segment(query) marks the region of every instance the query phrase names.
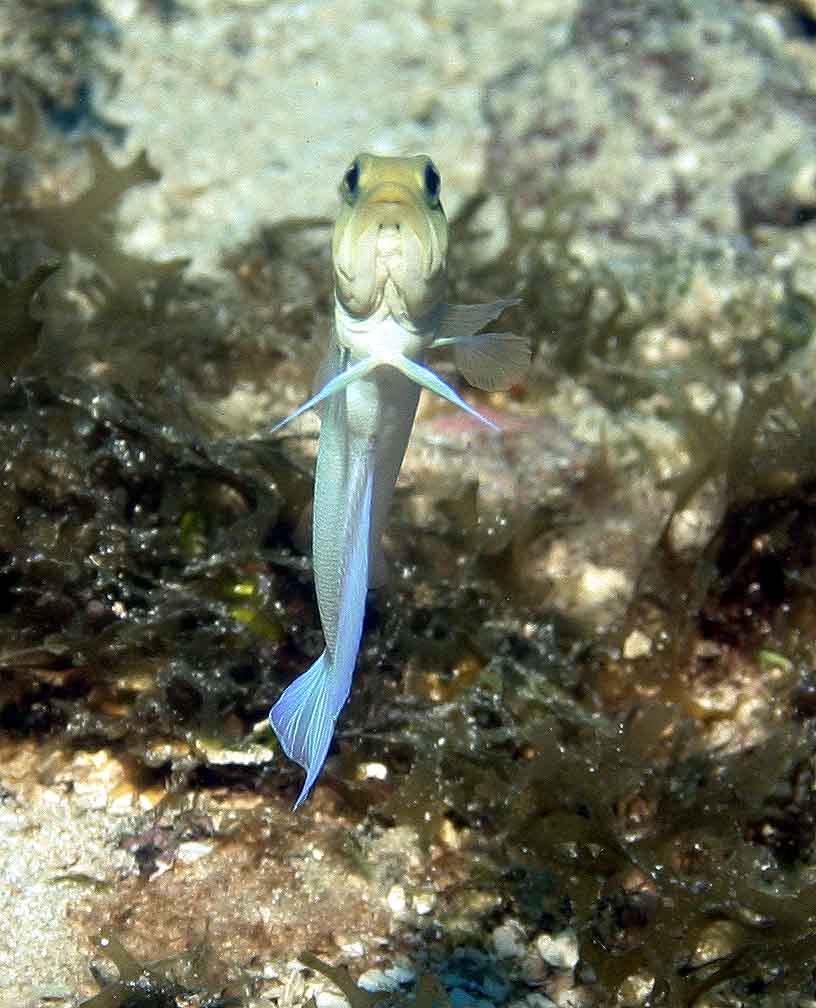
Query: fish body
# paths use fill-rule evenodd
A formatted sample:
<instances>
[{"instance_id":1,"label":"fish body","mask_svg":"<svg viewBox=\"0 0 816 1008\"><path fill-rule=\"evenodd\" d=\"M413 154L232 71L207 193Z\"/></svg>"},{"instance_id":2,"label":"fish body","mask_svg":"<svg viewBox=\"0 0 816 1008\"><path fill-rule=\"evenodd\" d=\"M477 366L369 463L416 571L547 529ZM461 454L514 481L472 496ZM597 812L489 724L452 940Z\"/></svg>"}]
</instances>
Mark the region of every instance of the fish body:
<instances>
[{"instance_id":1,"label":"fish body","mask_svg":"<svg viewBox=\"0 0 816 1008\"><path fill-rule=\"evenodd\" d=\"M342 204L332 241L335 282L335 316L329 350L318 376L319 391L273 431L310 408L318 407L321 423L315 482L313 532L313 565L325 650L314 664L285 690L270 712L270 722L286 754L307 771L295 809L306 799L324 764L337 719L349 693L361 637L367 588L381 584L386 576L381 540L423 385L495 428L422 363L428 350L453 344L472 383L489 388L517 378L518 362L529 363L529 343L511 334L475 334L515 301L502 300L488 305L446 306L448 229L439 198L440 175L428 157L392 158L361 154L352 162L341 183Z\"/></svg>"}]
</instances>

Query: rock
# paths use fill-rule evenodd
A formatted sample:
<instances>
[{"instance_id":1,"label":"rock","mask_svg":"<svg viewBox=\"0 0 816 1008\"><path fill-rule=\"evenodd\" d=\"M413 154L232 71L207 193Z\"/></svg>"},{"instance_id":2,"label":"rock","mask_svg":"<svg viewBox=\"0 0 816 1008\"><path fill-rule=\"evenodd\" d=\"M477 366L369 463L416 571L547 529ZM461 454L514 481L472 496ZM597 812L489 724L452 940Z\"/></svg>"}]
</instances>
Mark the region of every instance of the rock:
<instances>
[{"instance_id":1,"label":"rock","mask_svg":"<svg viewBox=\"0 0 816 1008\"><path fill-rule=\"evenodd\" d=\"M496 954L499 958L522 958L526 949L526 938L524 930L516 921L508 921L493 930L491 938Z\"/></svg>"},{"instance_id":2,"label":"rock","mask_svg":"<svg viewBox=\"0 0 816 1008\"><path fill-rule=\"evenodd\" d=\"M398 980L381 969L371 969L364 972L357 980L358 986L371 993L382 992L395 992L399 990L400 985Z\"/></svg>"},{"instance_id":3,"label":"rock","mask_svg":"<svg viewBox=\"0 0 816 1008\"><path fill-rule=\"evenodd\" d=\"M408 905L404 888L400 885L393 885L389 891L386 898L389 908L395 913L403 913Z\"/></svg>"},{"instance_id":4,"label":"rock","mask_svg":"<svg viewBox=\"0 0 816 1008\"><path fill-rule=\"evenodd\" d=\"M566 929L556 934L543 934L538 936L535 941L537 951L543 960L549 965L556 969L563 971L573 971L579 959L579 950L577 934L573 929Z\"/></svg>"}]
</instances>

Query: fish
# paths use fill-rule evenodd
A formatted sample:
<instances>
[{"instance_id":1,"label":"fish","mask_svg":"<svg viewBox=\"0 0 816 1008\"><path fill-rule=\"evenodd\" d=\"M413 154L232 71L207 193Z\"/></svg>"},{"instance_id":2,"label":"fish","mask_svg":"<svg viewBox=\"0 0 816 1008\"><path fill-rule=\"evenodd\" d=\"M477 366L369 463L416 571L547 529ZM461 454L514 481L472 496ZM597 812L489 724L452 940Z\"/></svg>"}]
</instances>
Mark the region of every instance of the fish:
<instances>
[{"instance_id":1,"label":"fish","mask_svg":"<svg viewBox=\"0 0 816 1008\"><path fill-rule=\"evenodd\" d=\"M497 434L499 427L480 413L424 363L427 352L453 346L455 365L472 386L492 391L516 384L531 363L531 341L515 334L479 332L519 300L510 297L485 304L451 305L447 303L448 224L440 199L441 175L428 155L398 157L361 153L349 164L340 184L341 202L331 241L335 297L332 331L327 354L317 374L315 394L269 431L275 433L308 410L317 409L321 423L315 476L312 545L314 579L325 648L314 664L286 688L269 713L269 722L286 756L303 768L307 774L293 810L298 810L311 791L325 762L338 718L350 692L362 634L367 591L385 583L387 570L381 542L397 480L413 425L422 387L446 399Z\"/></svg>"}]
</instances>

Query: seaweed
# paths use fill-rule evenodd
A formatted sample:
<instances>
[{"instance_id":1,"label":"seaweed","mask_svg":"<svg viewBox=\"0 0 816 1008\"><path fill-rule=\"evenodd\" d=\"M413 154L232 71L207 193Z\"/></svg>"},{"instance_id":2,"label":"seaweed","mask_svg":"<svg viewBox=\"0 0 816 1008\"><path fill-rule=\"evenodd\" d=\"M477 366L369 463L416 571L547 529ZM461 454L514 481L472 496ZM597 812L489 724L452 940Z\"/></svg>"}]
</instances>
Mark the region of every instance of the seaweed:
<instances>
[{"instance_id":1,"label":"seaweed","mask_svg":"<svg viewBox=\"0 0 816 1008\"><path fill-rule=\"evenodd\" d=\"M615 411L629 407L661 387L661 375L631 366L632 343L639 333L664 316L668 306L687 282L690 265L681 254L655 247L649 277L638 277L638 290L633 298L629 263L615 268L604 262L588 264L571 248L588 194L555 189L544 197L538 218L531 224L511 202L506 207L509 222L507 244L496 257L476 267L466 267L482 237L477 218L484 199L479 196L465 203L451 225L453 266L461 269L456 294L464 299L483 297L485 292L513 291L523 305L507 313L512 328L529 338L537 352L537 373L549 372L548 385L561 373L579 377L606 406ZM666 387L671 387L672 379L667 376Z\"/></svg>"},{"instance_id":2,"label":"seaweed","mask_svg":"<svg viewBox=\"0 0 816 1008\"><path fill-rule=\"evenodd\" d=\"M36 240L62 259L73 254L81 256L97 273L109 299L129 299L131 303L143 302L145 286L158 290L176 280L188 261L180 259L159 263L126 254L120 249L114 230L113 214L121 198L133 187L158 182L159 175L142 150L129 164L119 168L108 157L98 139L87 138L82 143L90 168L91 180L87 188L72 199L59 203L47 203L29 196L23 181L28 173L18 167L5 173L4 194L1 218L8 235L24 237L27 245ZM42 128L36 107L29 93L19 88L16 93L17 120L14 129L3 131L2 142L18 152L31 151Z\"/></svg>"},{"instance_id":3,"label":"seaweed","mask_svg":"<svg viewBox=\"0 0 816 1008\"><path fill-rule=\"evenodd\" d=\"M212 950L206 939L182 955L149 963L142 963L136 960L113 933L102 933L98 943L100 952L115 965L117 974L114 979L104 980L96 973L101 990L98 994L82 1002L82 1008L173 1008L192 999L203 1008L237 1008L247 1002L240 984L234 981L216 985Z\"/></svg>"},{"instance_id":4,"label":"seaweed","mask_svg":"<svg viewBox=\"0 0 816 1008\"><path fill-rule=\"evenodd\" d=\"M767 990L806 990L814 981L812 960L801 956L813 944L816 921L816 889L801 866L812 858L812 804L805 779L791 787L794 800L776 798L805 774L813 744L812 727L791 725L748 753L708 756L698 750L692 726L670 704L635 710L619 721L586 720L538 690L538 697L516 678L503 689L504 723L517 728L478 731L449 716L427 726L426 742L417 737L416 767L382 811L421 830L422 821L439 836L439 817L456 817L459 831L472 836L471 853L480 866L482 889L499 892L503 910L530 930L554 927L562 904L580 937L579 975L592 976L602 1004L612 1003L629 976L651 975L655 1000L673 1006L692 1005L703 992L726 982L757 983ZM473 933L457 933L444 911L437 916L452 941L476 941L492 918L472 921ZM729 938L719 960L701 949L712 947L714 924ZM444 729L446 744L433 750L431 738Z\"/></svg>"},{"instance_id":5,"label":"seaweed","mask_svg":"<svg viewBox=\"0 0 816 1008\"><path fill-rule=\"evenodd\" d=\"M44 131L42 119L30 90L18 85L14 90L15 122L0 132L0 143L9 153L2 170L0 218L5 230L0 248L0 273L13 283L23 281L27 277L41 277L44 268L59 258L61 283L51 285L50 294L43 307L43 323L48 331L56 328L61 332L78 322L76 307L80 290L84 301L94 303L100 320L106 310L112 318L157 310L177 287L188 260L179 259L158 263L122 252L115 231L114 215L121 198L135 186L155 183L160 176L143 151L121 169L110 160L97 138L85 138L80 145L86 156L91 181L83 191L60 202L49 202L36 192L37 154ZM65 298L69 288L74 288L74 298Z\"/></svg>"},{"instance_id":6,"label":"seaweed","mask_svg":"<svg viewBox=\"0 0 816 1008\"><path fill-rule=\"evenodd\" d=\"M86 189L58 204L38 196L44 123L29 92L17 90L15 122L0 134L8 155L3 176L5 229L0 255L6 282L2 368L14 381L2 395L4 491L0 515L0 629L15 645L3 648L0 725L15 732L58 730L75 743L128 738L132 748L158 733L183 737L191 720L205 736L230 713L248 733L270 703L274 689L257 653L257 640L273 651L281 647L281 624L275 609L280 577L258 563L268 537L280 537L282 545L265 553L280 572L298 567L284 530L276 531L282 502L274 478L287 488L301 485L300 469L273 444L212 440L213 400L223 394L220 386L202 387L201 361L210 356L226 390L234 373L229 344L212 302L202 307L202 288L185 286L182 260L157 263L122 253L116 236L115 213L120 198L134 186L155 182L159 176L144 153L119 169L94 139L82 142L92 176ZM223 648L222 673L210 675L213 660ZM186 627L181 647L172 636ZM29 306L36 293L36 319Z\"/></svg>"},{"instance_id":7,"label":"seaweed","mask_svg":"<svg viewBox=\"0 0 816 1008\"><path fill-rule=\"evenodd\" d=\"M43 321L32 316L30 309L32 300L41 286L59 267L58 263L46 262L35 268L17 284L6 285L0 289L0 304L2 308L0 319L0 372L8 378L14 377L23 363L36 352Z\"/></svg>"},{"instance_id":8,"label":"seaweed","mask_svg":"<svg viewBox=\"0 0 816 1008\"><path fill-rule=\"evenodd\" d=\"M324 962L309 952L302 952L298 958L303 964L327 977L340 989L352 1008L373 1008L377 1005L414 1005L418 1008L450 1008L450 1002L442 985L437 977L429 973L420 973L416 980L415 996L411 999L388 992L369 992L359 987L352 978L347 968L333 966Z\"/></svg>"}]
</instances>

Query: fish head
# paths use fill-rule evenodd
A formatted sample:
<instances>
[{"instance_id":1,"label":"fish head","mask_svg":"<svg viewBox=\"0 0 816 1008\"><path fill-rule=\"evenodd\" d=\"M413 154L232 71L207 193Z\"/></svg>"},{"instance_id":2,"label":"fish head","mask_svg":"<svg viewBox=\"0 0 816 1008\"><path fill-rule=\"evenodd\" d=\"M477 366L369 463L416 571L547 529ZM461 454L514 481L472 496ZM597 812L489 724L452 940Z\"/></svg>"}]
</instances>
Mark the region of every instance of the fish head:
<instances>
[{"instance_id":1,"label":"fish head","mask_svg":"<svg viewBox=\"0 0 816 1008\"><path fill-rule=\"evenodd\" d=\"M344 174L340 187L342 203L334 231L332 246L336 296L343 309L355 319L368 319L375 315L391 315L402 325L417 327L443 303L446 286L448 225L440 200L441 178L434 164L428 156L390 157L361 153L353 160Z\"/></svg>"}]
</instances>

